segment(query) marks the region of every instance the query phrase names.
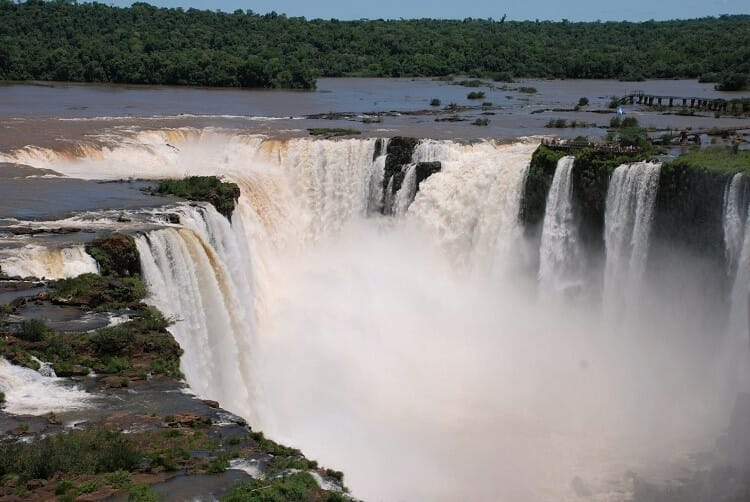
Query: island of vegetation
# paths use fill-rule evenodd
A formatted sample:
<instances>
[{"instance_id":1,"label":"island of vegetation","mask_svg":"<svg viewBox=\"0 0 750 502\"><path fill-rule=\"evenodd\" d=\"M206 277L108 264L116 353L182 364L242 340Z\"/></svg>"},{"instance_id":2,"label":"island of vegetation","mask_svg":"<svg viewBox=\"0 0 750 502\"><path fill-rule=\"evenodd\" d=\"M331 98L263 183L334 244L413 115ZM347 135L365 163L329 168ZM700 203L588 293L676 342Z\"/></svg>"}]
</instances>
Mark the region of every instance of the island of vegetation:
<instances>
[{"instance_id":1,"label":"island of vegetation","mask_svg":"<svg viewBox=\"0 0 750 502\"><path fill-rule=\"evenodd\" d=\"M273 13L262 15L247 11L224 12L159 8L140 1L125 9L94 2L28 0L24 2L0 0L0 80L28 80L313 89L318 77L397 77L467 75L509 81L516 77L555 78L592 78L634 80L649 78L697 78L716 82L719 89L730 90L748 87L750 70L750 16L721 16L717 18L635 23L626 22L512 21L485 19L441 20L310 20Z\"/></svg>"}]
</instances>

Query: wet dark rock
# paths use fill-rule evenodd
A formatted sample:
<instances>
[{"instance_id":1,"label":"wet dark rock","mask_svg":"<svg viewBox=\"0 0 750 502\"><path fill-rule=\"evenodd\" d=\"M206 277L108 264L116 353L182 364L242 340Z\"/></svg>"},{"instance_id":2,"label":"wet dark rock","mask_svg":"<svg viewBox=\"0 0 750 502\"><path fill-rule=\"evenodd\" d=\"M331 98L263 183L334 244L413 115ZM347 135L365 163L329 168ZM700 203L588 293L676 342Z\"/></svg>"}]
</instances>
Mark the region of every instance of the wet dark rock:
<instances>
[{"instance_id":1,"label":"wet dark rock","mask_svg":"<svg viewBox=\"0 0 750 502\"><path fill-rule=\"evenodd\" d=\"M180 224L180 217L178 214L174 213L169 213L166 215L167 221L171 224Z\"/></svg>"},{"instance_id":2,"label":"wet dark rock","mask_svg":"<svg viewBox=\"0 0 750 502\"><path fill-rule=\"evenodd\" d=\"M203 400L201 401L210 407L216 409L220 407L219 403L217 401L211 400Z\"/></svg>"},{"instance_id":3,"label":"wet dark rock","mask_svg":"<svg viewBox=\"0 0 750 502\"><path fill-rule=\"evenodd\" d=\"M433 174L441 171L442 165L440 161L436 161L434 162L421 162L416 165L416 178L417 190L419 190L419 186L421 183L423 181Z\"/></svg>"}]
</instances>

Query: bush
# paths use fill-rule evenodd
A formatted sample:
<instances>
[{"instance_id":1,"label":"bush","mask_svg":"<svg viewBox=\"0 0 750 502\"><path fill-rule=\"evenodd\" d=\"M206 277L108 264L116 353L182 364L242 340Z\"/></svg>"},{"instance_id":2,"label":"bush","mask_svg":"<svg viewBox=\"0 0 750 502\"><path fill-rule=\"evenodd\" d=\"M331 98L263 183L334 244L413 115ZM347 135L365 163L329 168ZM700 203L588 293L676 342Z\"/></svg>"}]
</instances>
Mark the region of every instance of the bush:
<instances>
[{"instance_id":1,"label":"bush","mask_svg":"<svg viewBox=\"0 0 750 502\"><path fill-rule=\"evenodd\" d=\"M715 86L716 89L722 91L738 91L746 89L750 82L750 76L747 74L735 72L728 72L721 75L719 82Z\"/></svg>"},{"instance_id":2,"label":"bush","mask_svg":"<svg viewBox=\"0 0 750 502\"><path fill-rule=\"evenodd\" d=\"M101 431L74 431L44 438L30 444L18 443L0 443L0 477L9 474L16 474L25 479L48 479L57 473L99 474L121 470L130 471L136 468L142 455L122 432Z\"/></svg>"},{"instance_id":3,"label":"bush","mask_svg":"<svg viewBox=\"0 0 750 502\"><path fill-rule=\"evenodd\" d=\"M534 94L538 92L536 88L534 87L526 86L522 86L518 88L518 92L530 94Z\"/></svg>"},{"instance_id":4,"label":"bush","mask_svg":"<svg viewBox=\"0 0 750 502\"><path fill-rule=\"evenodd\" d=\"M472 123L472 125L479 126L487 126L490 122L490 120L486 118L476 118Z\"/></svg>"},{"instance_id":5,"label":"bush","mask_svg":"<svg viewBox=\"0 0 750 502\"><path fill-rule=\"evenodd\" d=\"M433 98L430 102L430 106L440 106L441 104L441 100L436 98Z\"/></svg>"},{"instance_id":6,"label":"bush","mask_svg":"<svg viewBox=\"0 0 750 502\"><path fill-rule=\"evenodd\" d=\"M589 99L586 97L581 97L578 102L578 106L581 107L585 106L589 104Z\"/></svg>"},{"instance_id":7,"label":"bush","mask_svg":"<svg viewBox=\"0 0 750 502\"><path fill-rule=\"evenodd\" d=\"M623 119L621 124L623 128L634 127L638 127L638 122L636 117L626 117Z\"/></svg>"},{"instance_id":8,"label":"bush","mask_svg":"<svg viewBox=\"0 0 750 502\"><path fill-rule=\"evenodd\" d=\"M0 392L0 404L4 403L5 401L5 393L1 391Z\"/></svg>"},{"instance_id":9,"label":"bush","mask_svg":"<svg viewBox=\"0 0 750 502\"><path fill-rule=\"evenodd\" d=\"M155 491L147 484L141 484L133 486L129 491L128 494L128 502L159 502L159 499Z\"/></svg>"},{"instance_id":10,"label":"bush","mask_svg":"<svg viewBox=\"0 0 750 502\"><path fill-rule=\"evenodd\" d=\"M98 355L119 355L130 350L135 342L135 336L132 332L120 326L101 328L90 338Z\"/></svg>"},{"instance_id":11,"label":"bush","mask_svg":"<svg viewBox=\"0 0 750 502\"><path fill-rule=\"evenodd\" d=\"M111 235L93 240L86 245L86 250L95 260L99 266L99 270L102 275L129 276L140 273L140 258L133 237L125 234L116 233Z\"/></svg>"},{"instance_id":12,"label":"bush","mask_svg":"<svg viewBox=\"0 0 750 502\"><path fill-rule=\"evenodd\" d=\"M480 99L484 99L485 95L485 93L481 91L472 91L467 95L467 99L472 100Z\"/></svg>"},{"instance_id":13,"label":"bush","mask_svg":"<svg viewBox=\"0 0 750 502\"><path fill-rule=\"evenodd\" d=\"M459 85L466 87L480 87L483 83L482 81L477 79L472 79L474 80L463 80L459 82Z\"/></svg>"},{"instance_id":14,"label":"bush","mask_svg":"<svg viewBox=\"0 0 750 502\"><path fill-rule=\"evenodd\" d=\"M509 72L499 72L492 75L492 79L495 81L500 82L510 83L514 82L513 77L513 75Z\"/></svg>"},{"instance_id":15,"label":"bush","mask_svg":"<svg viewBox=\"0 0 750 502\"><path fill-rule=\"evenodd\" d=\"M33 342L41 342L47 334L51 331L46 325L44 321L37 319L29 319L22 322L20 326L20 331L17 336L24 341Z\"/></svg>"},{"instance_id":16,"label":"bush","mask_svg":"<svg viewBox=\"0 0 750 502\"><path fill-rule=\"evenodd\" d=\"M487 101L482 103L482 107L489 107L493 106L493 103L491 102Z\"/></svg>"},{"instance_id":17,"label":"bush","mask_svg":"<svg viewBox=\"0 0 750 502\"><path fill-rule=\"evenodd\" d=\"M609 127L612 128L619 128L622 126L622 122L619 116L614 116L610 121Z\"/></svg>"}]
</instances>

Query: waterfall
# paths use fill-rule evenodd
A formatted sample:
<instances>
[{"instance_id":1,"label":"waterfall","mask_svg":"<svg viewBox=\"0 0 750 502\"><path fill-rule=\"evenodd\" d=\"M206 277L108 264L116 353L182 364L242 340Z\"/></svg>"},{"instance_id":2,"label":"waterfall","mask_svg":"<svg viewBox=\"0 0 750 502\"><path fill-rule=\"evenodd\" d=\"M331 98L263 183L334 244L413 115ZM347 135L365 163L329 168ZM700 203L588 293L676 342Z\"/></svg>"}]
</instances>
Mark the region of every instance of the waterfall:
<instances>
[{"instance_id":1,"label":"waterfall","mask_svg":"<svg viewBox=\"0 0 750 502\"><path fill-rule=\"evenodd\" d=\"M743 195L744 183L742 173L737 173L732 178L725 190L724 196L723 213L723 226L724 234L725 254L727 262L727 271L730 277L734 276L743 245L743 240L745 221L747 216L745 199Z\"/></svg>"},{"instance_id":2,"label":"waterfall","mask_svg":"<svg viewBox=\"0 0 750 502\"><path fill-rule=\"evenodd\" d=\"M142 271L150 293L148 301L176 322L169 329L185 352L181 360L181 368L190 386L198 395L219 401L222 406L245 417L256 417L253 363L255 337L254 298L249 277L242 269L251 267L227 222L210 207L193 208L185 207L182 216L186 228L169 228L154 230L137 238L136 243L141 259Z\"/></svg>"},{"instance_id":3,"label":"waterfall","mask_svg":"<svg viewBox=\"0 0 750 502\"><path fill-rule=\"evenodd\" d=\"M579 238L577 224L574 213L572 197L572 171L575 160L573 156L565 156L558 161L547 199L540 249L539 286L542 295L553 295L580 284L581 279L583 251Z\"/></svg>"},{"instance_id":4,"label":"waterfall","mask_svg":"<svg viewBox=\"0 0 750 502\"><path fill-rule=\"evenodd\" d=\"M0 389L5 395L4 411L15 414L41 415L53 411L57 412L84 408L88 405L87 400L93 396L77 388L62 385L63 380L52 376L55 372L47 373L51 376L46 376L37 371L12 364L0 356Z\"/></svg>"},{"instance_id":5,"label":"waterfall","mask_svg":"<svg viewBox=\"0 0 750 502\"><path fill-rule=\"evenodd\" d=\"M47 247L33 244L29 244L21 248L9 248L3 251L0 257L0 266L5 274L12 277L32 277L50 279L54 280L73 277L85 273L98 273L98 267L95 260L85 252L84 246L80 245L61 248Z\"/></svg>"},{"instance_id":6,"label":"waterfall","mask_svg":"<svg viewBox=\"0 0 750 502\"><path fill-rule=\"evenodd\" d=\"M510 145L499 145L488 141L466 145L449 141L435 142L429 141L418 144L419 157L428 160L441 160L442 171L423 181L413 203L408 209L407 218L426 228L435 238L448 255L458 266L476 270L479 274L490 273L502 275L519 263L521 232L519 217L521 198L530 160L536 144L523 142Z\"/></svg>"},{"instance_id":7,"label":"waterfall","mask_svg":"<svg viewBox=\"0 0 750 502\"><path fill-rule=\"evenodd\" d=\"M395 195L394 201L392 207L392 214L396 216L403 216L414 199L417 187L416 184L416 164L410 164L405 167L405 172L401 187Z\"/></svg>"},{"instance_id":8,"label":"waterfall","mask_svg":"<svg viewBox=\"0 0 750 502\"><path fill-rule=\"evenodd\" d=\"M375 158L373 165L372 174L370 180L369 196L367 214L376 214L382 212L384 205L384 200L383 185L389 138L383 138L381 141L381 148L380 155Z\"/></svg>"},{"instance_id":9,"label":"waterfall","mask_svg":"<svg viewBox=\"0 0 750 502\"><path fill-rule=\"evenodd\" d=\"M384 198L384 214L392 214L395 201L395 198L393 192L393 175L388 181Z\"/></svg>"},{"instance_id":10,"label":"waterfall","mask_svg":"<svg viewBox=\"0 0 750 502\"><path fill-rule=\"evenodd\" d=\"M618 166L612 174L607 194L605 216L605 244L606 254L603 301L608 312L627 310L638 294L638 290L645 270L651 224L653 219L661 164L642 162Z\"/></svg>"}]
</instances>

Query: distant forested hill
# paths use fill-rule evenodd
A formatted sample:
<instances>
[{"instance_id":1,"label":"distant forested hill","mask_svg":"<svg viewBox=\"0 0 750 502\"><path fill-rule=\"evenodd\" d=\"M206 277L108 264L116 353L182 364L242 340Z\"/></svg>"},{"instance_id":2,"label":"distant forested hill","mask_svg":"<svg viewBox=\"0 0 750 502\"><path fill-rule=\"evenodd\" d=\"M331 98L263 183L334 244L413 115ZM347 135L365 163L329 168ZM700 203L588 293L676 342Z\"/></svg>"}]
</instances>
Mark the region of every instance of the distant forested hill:
<instances>
[{"instance_id":1,"label":"distant forested hill","mask_svg":"<svg viewBox=\"0 0 750 502\"><path fill-rule=\"evenodd\" d=\"M726 16L683 21L633 23L625 22L504 22L480 19L367 21L309 20L270 13L266 15L158 8L140 2L127 9L67 0L48 1L30 0L23 3L0 0L0 80L42 80L253 87L312 88L320 76L438 76L450 74L468 74L477 76L524 77L641 79L646 78L693 78L722 79L730 87L745 86L750 69L750 16Z\"/></svg>"}]
</instances>

